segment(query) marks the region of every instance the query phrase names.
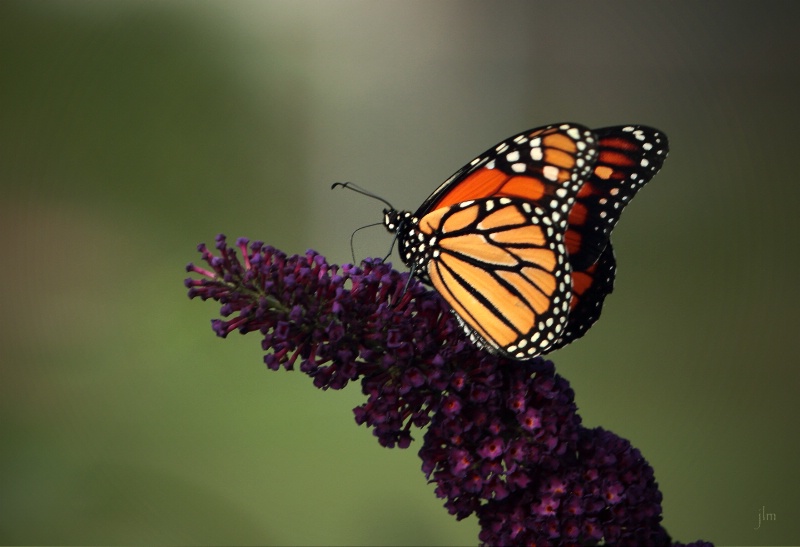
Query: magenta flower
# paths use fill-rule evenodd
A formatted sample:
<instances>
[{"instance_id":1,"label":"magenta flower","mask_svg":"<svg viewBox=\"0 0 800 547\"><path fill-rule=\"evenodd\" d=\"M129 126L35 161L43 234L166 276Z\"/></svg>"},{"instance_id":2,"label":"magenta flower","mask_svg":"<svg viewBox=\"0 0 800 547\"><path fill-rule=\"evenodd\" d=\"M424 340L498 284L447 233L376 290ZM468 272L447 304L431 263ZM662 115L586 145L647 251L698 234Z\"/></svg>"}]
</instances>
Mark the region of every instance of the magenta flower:
<instances>
[{"instance_id":1,"label":"magenta flower","mask_svg":"<svg viewBox=\"0 0 800 547\"><path fill-rule=\"evenodd\" d=\"M438 294L379 260L365 260L361 267L329 265L317 252L289 256L262 243L239 239L233 249L222 235L217 237L216 256L202 244L198 248L209 269L189 264L186 269L200 277L186 279L190 297L219 301L223 319L212 320L212 329L223 338L233 331L261 333L265 364L272 370L300 368L321 389L340 389L357 380L367 401L354 410L356 422L370 427L382 446L407 448L413 440L412 428L426 428L419 453L423 470L450 513L461 519L476 513L481 526L480 539L485 545L596 545L672 545L670 538L661 525L661 497L651 467L629 442L607 431L582 428L569 383L556 373L552 362L539 358L519 363L473 347Z\"/></svg>"}]
</instances>

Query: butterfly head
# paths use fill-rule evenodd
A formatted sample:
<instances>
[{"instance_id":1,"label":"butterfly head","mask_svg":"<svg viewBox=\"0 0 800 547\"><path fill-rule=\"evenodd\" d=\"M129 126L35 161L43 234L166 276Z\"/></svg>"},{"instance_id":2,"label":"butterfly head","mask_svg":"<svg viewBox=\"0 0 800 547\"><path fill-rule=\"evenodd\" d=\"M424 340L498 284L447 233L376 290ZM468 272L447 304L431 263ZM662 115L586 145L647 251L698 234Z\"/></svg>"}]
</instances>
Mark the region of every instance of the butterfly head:
<instances>
[{"instance_id":1,"label":"butterfly head","mask_svg":"<svg viewBox=\"0 0 800 547\"><path fill-rule=\"evenodd\" d=\"M418 223L418 219L414 217L412 213L408 211L398 211L394 209L384 209L384 225L389 232L395 235L399 244L399 249L400 255L404 263L409 267L415 270L419 267L424 266L427 257L419 250L425 248L423 241L417 241L424 238L417 228Z\"/></svg>"},{"instance_id":2,"label":"butterfly head","mask_svg":"<svg viewBox=\"0 0 800 547\"><path fill-rule=\"evenodd\" d=\"M407 211L398 211L394 209L383 209L384 219L383 224L389 232L394 234L398 233L408 224L411 217L411 213Z\"/></svg>"}]
</instances>

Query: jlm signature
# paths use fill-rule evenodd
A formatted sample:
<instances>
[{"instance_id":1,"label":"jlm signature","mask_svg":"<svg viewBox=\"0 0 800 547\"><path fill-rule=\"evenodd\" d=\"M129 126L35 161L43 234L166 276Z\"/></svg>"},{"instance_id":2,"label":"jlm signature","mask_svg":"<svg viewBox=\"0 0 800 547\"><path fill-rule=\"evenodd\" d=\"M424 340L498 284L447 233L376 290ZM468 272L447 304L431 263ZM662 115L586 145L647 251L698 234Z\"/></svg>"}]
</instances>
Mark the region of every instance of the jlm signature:
<instances>
[{"instance_id":1,"label":"jlm signature","mask_svg":"<svg viewBox=\"0 0 800 547\"><path fill-rule=\"evenodd\" d=\"M770 521L776 521L777 519L776 513L766 512L765 506L762 506L761 510L757 513L758 522L757 526L753 529L757 530L761 528L763 522Z\"/></svg>"}]
</instances>

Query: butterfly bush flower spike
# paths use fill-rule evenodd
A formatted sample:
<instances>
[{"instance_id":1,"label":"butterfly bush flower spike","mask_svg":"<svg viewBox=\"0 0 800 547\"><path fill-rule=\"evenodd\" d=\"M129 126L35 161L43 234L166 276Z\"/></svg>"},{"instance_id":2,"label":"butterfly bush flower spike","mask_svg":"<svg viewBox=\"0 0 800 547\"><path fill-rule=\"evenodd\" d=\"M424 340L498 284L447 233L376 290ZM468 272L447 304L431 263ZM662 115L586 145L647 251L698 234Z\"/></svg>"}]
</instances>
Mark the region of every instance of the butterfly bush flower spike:
<instances>
[{"instance_id":1,"label":"butterfly bush flower spike","mask_svg":"<svg viewBox=\"0 0 800 547\"><path fill-rule=\"evenodd\" d=\"M222 318L211 321L214 332L223 338L234 332L259 332L268 369L300 369L320 389L340 389L352 382L359 382L366 402L354 409L356 422L371 428L381 446L407 448L412 442L414 429L426 428L419 451L423 472L450 513L460 520L475 514L481 526L480 539L485 545L675 545L661 525L661 497L651 467L629 442L601 429L583 428L569 383L543 358L521 361L484 351L471 344L443 298L379 260L365 260L360 267L332 265L314 251L291 256L262 243L240 239L231 247L220 234L213 252L204 245L198 247L206 266L187 265L192 276L185 282L190 298L218 301Z\"/></svg>"}]
</instances>

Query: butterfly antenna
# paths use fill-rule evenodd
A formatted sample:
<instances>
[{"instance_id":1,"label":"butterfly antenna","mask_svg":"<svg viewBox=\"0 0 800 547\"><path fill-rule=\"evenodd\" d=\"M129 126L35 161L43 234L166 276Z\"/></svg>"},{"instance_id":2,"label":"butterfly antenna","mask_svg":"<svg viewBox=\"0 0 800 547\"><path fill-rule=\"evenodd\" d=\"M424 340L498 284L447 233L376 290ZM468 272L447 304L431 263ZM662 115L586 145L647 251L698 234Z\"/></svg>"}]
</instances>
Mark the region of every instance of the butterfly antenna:
<instances>
[{"instance_id":1,"label":"butterfly antenna","mask_svg":"<svg viewBox=\"0 0 800 547\"><path fill-rule=\"evenodd\" d=\"M363 229L383 225L382 221L377 223L370 224L357 228L351 233L350 240L351 254L353 262L353 265L355 265L356 261L354 249L354 237L357 232Z\"/></svg>"},{"instance_id":2,"label":"butterfly antenna","mask_svg":"<svg viewBox=\"0 0 800 547\"><path fill-rule=\"evenodd\" d=\"M332 184L331 189L336 189L334 188L341 187L346 188L371 198L378 200L387 205L390 209L394 210L395 208L386 200L366 190L351 182L346 182L344 183L338 182Z\"/></svg>"},{"instance_id":3,"label":"butterfly antenna","mask_svg":"<svg viewBox=\"0 0 800 547\"><path fill-rule=\"evenodd\" d=\"M339 187L345 188L374 199L378 200L388 206L390 210L395 210L394 206L386 200L370 192L351 182L337 182L332 184L331 189ZM384 223L375 223L356 229L351 235L350 242L352 259L355 264L355 257L353 240L356 232L364 228L380 225ZM395 232L390 247L389 251L383 259L383 263L387 260L393 251L396 242L398 238L398 232Z\"/></svg>"}]
</instances>

